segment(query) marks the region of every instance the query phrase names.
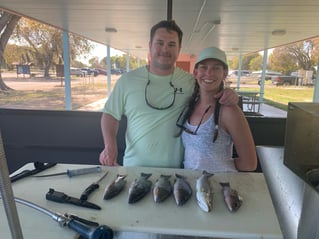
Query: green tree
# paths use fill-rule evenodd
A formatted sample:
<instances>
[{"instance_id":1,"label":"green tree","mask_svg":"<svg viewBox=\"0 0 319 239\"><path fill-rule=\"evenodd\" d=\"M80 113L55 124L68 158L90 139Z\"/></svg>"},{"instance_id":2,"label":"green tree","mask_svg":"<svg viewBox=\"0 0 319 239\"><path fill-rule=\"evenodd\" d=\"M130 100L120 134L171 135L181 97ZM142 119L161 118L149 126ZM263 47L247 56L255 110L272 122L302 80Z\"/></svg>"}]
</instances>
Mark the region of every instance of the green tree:
<instances>
[{"instance_id":1,"label":"green tree","mask_svg":"<svg viewBox=\"0 0 319 239\"><path fill-rule=\"evenodd\" d=\"M249 54L242 57L241 69L244 70L255 70L251 68L251 61L257 57L261 55L257 53L252 53L254 54ZM234 57L233 59L229 60L228 65L229 63L229 68L234 70L239 68L239 57ZM260 67L259 68L260 70Z\"/></svg>"},{"instance_id":2,"label":"green tree","mask_svg":"<svg viewBox=\"0 0 319 239\"><path fill-rule=\"evenodd\" d=\"M306 40L308 41L299 42L295 44L289 45L286 48L289 54L294 58L298 65L299 70L300 69L307 70L313 70L312 52L314 48L314 41L312 40Z\"/></svg>"},{"instance_id":3,"label":"green tree","mask_svg":"<svg viewBox=\"0 0 319 239\"><path fill-rule=\"evenodd\" d=\"M238 69L239 65L239 57L233 57L232 59L228 60L228 63L229 69L236 70L234 69Z\"/></svg>"},{"instance_id":4,"label":"green tree","mask_svg":"<svg viewBox=\"0 0 319 239\"><path fill-rule=\"evenodd\" d=\"M253 59L261 55L258 53L252 53L254 54L249 54L244 56L242 60L242 69L245 70L253 70L250 67L250 63L252 60Z\"/></svg>"},{"instance_id":5,"label":"green tree","mask_svg":"<svg viewBox=\"0 0 319 239\"><path fill-rule=\"evenodd\" d=\"M3 58L2 67L8 68L12 68L12 65L20 60L19 57L20 54L19 51L20 50L18 46L14 44L7 44L5 49L3 53Z\"/></svg>"},{"instance_id":6,"label":"green tree","mask_svg":"<svg viewBox=\"0 0 319 239\"><path fill-rule=\"evenodd\" d=\"M89 60L89 65L90 63L91 68L103 68L103 65L100 64L99 58L95 56L96 57L94 57Z\"/></svg>"},{"instance_id":7,"label":"green tree","mask_svg":"<svg viewBox=\"0 0 319 239\"><path fill-rule=\"evenodd\" d=\"M32 55L29 54L30 50L30 48L26 46L21 46L14 44L7 44L6 48L4 52L4 62L7 68L11 70L12 70L15 65L18 64L23 64L36 62Z\"/></svg>"},{"instance_id":8,"label":"green tree","mask_svg":"<svg viewBox=\"0 0 319 239\"><path fill-rule=\"evenodd\" d=\"M249 69L252 71L258 71L262 68L263 60L263 59L262 55L258 54L256 55L255 56L255 57L250 60L249 65Z\"/></svg>"},{"instance_id":9,"label":"green tree","mask_svg":"<svg viewBox=\"0 0 319 239\"><path fill-rule=\"evenodd\" d=\"M126 69L126 54L121 55L123 56L117 56L119 55L113 56L111 58L111 68L119 68ZM130 69L134 69L138 67L140 65L146 65L148 61L144 60L140 60L139 64L137 58L133 56L129 56L129 67ZM105 57L99 62L104 66L101 68L105 68L106 66L106 57Z\"/></svg>"},{"instance_id":10,"label":"green tree","mask_svg":"<svg viewBox=\"0 0 319 239\"><path fill-rule=\"evenodd\" d=\"M34 21L24 18L22 18L16 28L13 35L13 39L17 41L22 45L30 47L29 55L30 53L36 61L35 64L44 69L44 77L49 77L49 70L62 58L63 54L63 50L62 31L56 28ZM75 59L77 55L84 54L88 53L92 48L92 44L88 40L70 33L69 41L70 57L70 63Z\"/></svg>"},{"instance_id":11,"label":"green tree","mask_svg":"<svg viewBox=\"0 0 319 239\"><path fill-rule=\"evenodd\" d=\"M114 68L126 68L126 56L128 55L124 54L121 56L115 56L111 57L113 65L114 65ZM131 56L130 58L130 62L131 62ZM131 64L130 63L130 68L131 68Z\"/></svg>"},{"instance_id":12,"label":"green tree","mask_svg":"<svg viewBox=\"0 0 319 239\"><path fill-rule=\"evenodd\" d=\"M72 62L72 67L80 68L84 68L87 67L85 64L80 61L74 60Z\"/></svg>"},{"instance_id":13,"label":"green tree","mask_svg":"<svg viewBox=\"0 0 319 239\"><path fill-rule=\"evenodd\" d=\"M319 55L318 56L319 50L319 37L315 38L313 40L313 46L312 57L313 55L312 59L313 59L315 64L317 64L318 63Z\"/></svg>"},{"instance_id":14,"label":"green tree","mask_svg":"<svg viewBox=\"0 0 319 239\"><path fill-rule=\"evenodd\" d=\"M318 65L319 57L319 37L313 39L314 44L312 54L312 62L313 66L317 66Z\"/></svg>"},{"instance_id":15,"label":"green tree","mask_svg":"<svg viewBox=\"0 0 319 239\"><path fill-rule=\"evenodd\" d=\"M280 72L284 74L288 75L292 72L297 70L298 68L297 59L296 61L296 56L290 53L288 45L283 47L279 47L274 49L272 53L271 55L270 53L268 64L270 69L274 71Z\"/></svg>"},{"instance_id":16,"label":"green tree","mask_svg":"<svg viewBox=\"0 0 319 239\"><path fill-rule=\"evenodd\" d=\"M282 72L285 74L289 74L294 71L301 70L315 70L314 66L317 65L318 60L319 56L319 38L316 38L304 41L303 41L288 45L276 48L270 57L270 61L271 69Z\"/></svg>"},{"instance_id":17,"label":"green tree","mask_svg":"<svg viewBox=\"0 0 319 239\"><path fill-rule=\"evenodd\" d=\"M1 72L2 72L1 68L3 63L3 59L4 53L6 46L15 27L19 21L20 20L20 16L14 15L1 10L0 11L0 91L6 91L10 90L10 86L9 88L3 81Z\"/></svg>"}]
</instances>

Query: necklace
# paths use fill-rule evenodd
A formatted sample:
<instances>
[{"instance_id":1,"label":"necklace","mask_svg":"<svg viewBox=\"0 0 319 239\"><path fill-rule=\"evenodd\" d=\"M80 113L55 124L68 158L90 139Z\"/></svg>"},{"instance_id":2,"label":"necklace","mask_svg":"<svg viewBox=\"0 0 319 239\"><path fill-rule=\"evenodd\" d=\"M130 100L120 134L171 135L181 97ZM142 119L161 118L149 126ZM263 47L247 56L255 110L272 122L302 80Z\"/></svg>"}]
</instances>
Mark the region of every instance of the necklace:
<instances>
[{"instance_id":1,"label":"necklace","mask_svg":"<svg viewBox=\"0 0 319 239\"><path fill-rule=\"evenodd\" d=\"M173 98L172 102L168 105L164 107L159 107L155 106L149 102L148 97L148 88L150 84L150 78L149 69L148 71L148 80L145 87L145 101L148 106L154 109L159 110L165 110L173 106L175 101L177 89L173 84L172 81L174 75L175 69L173 72L170 79L169 84L170 86L173 90Z\"/></svg>"}]
</instances>

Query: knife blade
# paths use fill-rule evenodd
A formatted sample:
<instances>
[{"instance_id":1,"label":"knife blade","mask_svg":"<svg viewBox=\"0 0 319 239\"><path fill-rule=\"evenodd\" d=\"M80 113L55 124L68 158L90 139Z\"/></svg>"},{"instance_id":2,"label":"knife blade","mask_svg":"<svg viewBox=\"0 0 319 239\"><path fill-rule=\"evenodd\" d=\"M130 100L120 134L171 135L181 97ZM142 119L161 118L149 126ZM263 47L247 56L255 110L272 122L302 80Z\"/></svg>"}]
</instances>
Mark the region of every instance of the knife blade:
<instances>
[{"instance_id":1,"label":"knife blade","mask_svg":"<svg viewBox=\"0 0 319 239\"><path fill-rule=\"evenodd\" d=\"M87 200L89 195L94 191L99 188L99 182L100 182L107 176L108 172L108 170L106 173L95 182L94 182L84 190L84 191L81 195L80 200Z\"/></svg>"},{"instance_id":2,"label":"knife blade","mask_svg":"<svg viewBox=\"0 0 319 239\"><path fill-rule=\"evenodd\" d=\"M81 175L93 173L97 173L101 172L101 167L99 166L96 167L84 168L71 170L69 169L68 168L66 172L52 173L54 174L39 175L33 176L36 177L47 177L63 175L68 175L66 176L71 177Z\"/></svg>"}]
</instances>

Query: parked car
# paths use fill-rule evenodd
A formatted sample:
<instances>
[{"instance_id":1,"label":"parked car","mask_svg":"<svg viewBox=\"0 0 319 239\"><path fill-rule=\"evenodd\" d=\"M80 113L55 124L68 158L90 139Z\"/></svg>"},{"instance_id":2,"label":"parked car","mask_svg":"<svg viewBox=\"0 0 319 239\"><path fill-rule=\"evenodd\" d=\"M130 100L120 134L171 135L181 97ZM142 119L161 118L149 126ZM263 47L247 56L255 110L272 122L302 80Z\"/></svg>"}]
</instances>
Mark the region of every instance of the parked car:
<instances>
[{"instance_id":1,"label":"parked car","mask_svg":"<svg viewBox=\"0 0 319 239\"><path fill-rule=\"evenodd\" d=\"M283 74L279 72L270 71L266 71L265 76L265 80L268 81L266 80L271 80L272 76L279 76ZM258 85L262 84L261 83L262 71L254 71L256 72L252 72L252 76L258 78Z\"/></svg>"},{"instance_id":2,"label":"parked car","mask_svg":"<svg viewBox=\"0 0 319 239\"><path fill-rule=\"evenodd\" d=\"M111 69L111 74L119 75L125 73L125 70L120 68L116 68L118 69Z\"/></svg>"},{"instance_id":3,"label":"parked car","mask_svg":"<svg viewBox=\"0 0 319 239\"><path fill-rule=\"evenodd\" d=\"M228 76L231 77L237 77L239 74L239 70L233 70L229 72ZM252 71L246 70L241 70L240 72L241 76L250 76L251 72Z\"/></svg>"},{"instance_id":4,"label":"parked car","mask_svg":"<svg viewBox=\"0 0 319 239\"><path fill-rule=\"evenodd\" d=\"M98 71L98 74L107 75L107 71L104 69L96 68L94 69L97 73Z\"/></svg>"},{"instance_id":5,"label":"parked car","mask_svg":"<svg viewBox=\"0 0 319 239\"><path fill-rule=\"evenodd\" d=\"M81 70L82 69L71 67L70 68L70 75L74 75L80 77L84 77L86 76L86 72Z\"/></svg>"},{"instance_id":6,"label":"parked car","mask_svg":"<svg viewBox=\"0 0 319 239\"><path fill-rule=\"evenodd\" d=\"M275 86L282 85L297 85L298 81L298 77L294 76L284 76L280 75L282 76L275 76L271 77L272 84L277 85Z\"/></svg>"},{"instance_id":7,"label":"parked car","mask_svg":"<svg viewBox=\"0 0 319 239\"><path fill-rule=\"evenodd\" d=\"M97 76L99 74L98 71L94 70L96 69L88 68L81 68L81 70L86 72L86 75L90 75Z\"/></svg>"}]
</instances>

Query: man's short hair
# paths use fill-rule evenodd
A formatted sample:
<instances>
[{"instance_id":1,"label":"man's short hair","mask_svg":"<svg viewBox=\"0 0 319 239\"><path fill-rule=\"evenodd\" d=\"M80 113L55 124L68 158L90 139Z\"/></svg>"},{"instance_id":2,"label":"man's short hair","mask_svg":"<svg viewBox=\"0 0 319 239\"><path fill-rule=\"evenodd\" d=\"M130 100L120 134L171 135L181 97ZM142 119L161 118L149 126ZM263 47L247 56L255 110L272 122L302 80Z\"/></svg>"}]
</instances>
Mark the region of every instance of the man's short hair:
<instances>
[{"instance_id":1,"label":"man's short hair","mask_svg":"<svg viewBox=\"0 0 319 239\"><path fill-rule=\"evenodd\" d=\"M182 41L183 33L179 26L178 26L174 20L163 20L154 25L151 29L150 34L150 40L152 43L153 39L153 38L157 29L161 28L165 28L168 32L173 31L177 32L179 40L179 44L181 47Z\"/></svg>"}]
</instances>

